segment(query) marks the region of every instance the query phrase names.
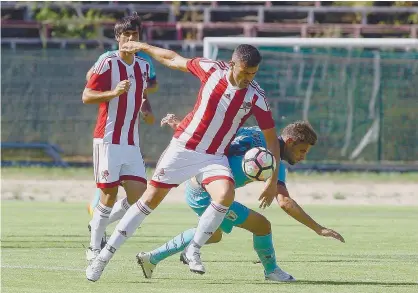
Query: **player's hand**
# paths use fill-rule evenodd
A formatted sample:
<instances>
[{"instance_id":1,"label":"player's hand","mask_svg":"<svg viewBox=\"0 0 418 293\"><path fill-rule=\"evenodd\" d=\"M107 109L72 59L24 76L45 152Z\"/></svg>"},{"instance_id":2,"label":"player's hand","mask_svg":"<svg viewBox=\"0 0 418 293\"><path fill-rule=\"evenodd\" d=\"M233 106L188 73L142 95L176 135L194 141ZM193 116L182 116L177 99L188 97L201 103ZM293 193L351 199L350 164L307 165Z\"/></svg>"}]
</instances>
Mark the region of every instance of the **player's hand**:
<instances>
[{"instance_id":1,"label":"player's hand","mask_svg":"<svg viewBox=\"0 0 418 293\"><path fill-rule=\"evenodd\" d=\"M114 91L114 93L115 97L119 96L124 93L129 91L131 85L130 81L126 80L123 80L118 83L113 91Z\"/></svg>"},{"instance_id":2,"label":"player's hand","mask_svg":"<svg viewBox=\"0 0 418 293\"><path fill-rule=\"evenodd\" d=\"M343 237L337 232L331 229L325 228L323 228L317 232L318 235L326 237L331 237L340 241L344 243L345 243L345 241Z\"/></svg>"},{"instance_id":3,"label":"player's hand","mask_svg":"<svg viewBox=\"0 0 418 293\"><path fill-rule=\"evenodd\" d=\"M122 45L122 46L120 49L121 52L125 52L128 53L133 54L139 51L141 51L142 47L144 43L132 41L129 41Z\"/></svg>"},{"instance_id":4,"label":"player's hand","mask_svg":"<svg viewBox=\"0 0 418 293\"><path fill-rule=\"evenodd\" d=\"M173 114L167 114L163 119L162 117L161 123L161 127L165 126L163 125L168 125L170 127L174 130L175 130L180 122L180 119L176 116Z\"/></svg>"},{"instance_id":5,"label":"player's hand","mask_svg":"<svg viewBox=\"0 0 418 293\"><path fill-rule=\"evenodd\" d=\"M277 185L276 183L272 183L271 180L268 180L264 189L262 193L259 198L259 202L260 200L261 202L259 207L263 209L270 206L274 198L276 197L277 193Z\"/></svg>"}]
</instances>

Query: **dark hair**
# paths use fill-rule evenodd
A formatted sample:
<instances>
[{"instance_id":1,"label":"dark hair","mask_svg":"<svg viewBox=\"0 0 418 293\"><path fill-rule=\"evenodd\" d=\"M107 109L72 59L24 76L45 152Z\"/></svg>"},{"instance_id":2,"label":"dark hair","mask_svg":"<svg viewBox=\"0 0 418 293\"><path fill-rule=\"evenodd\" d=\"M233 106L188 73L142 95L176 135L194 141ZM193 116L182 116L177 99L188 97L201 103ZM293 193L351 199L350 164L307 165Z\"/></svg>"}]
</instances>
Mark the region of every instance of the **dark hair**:
<instances>
[{"instance_id":1,"label":"dark hair","mask_svg":"<svg viewBox=\"0 0 418 293\"><path fill-rule=\"evenodd\" d=\"M234 50L232 58L241 62L245 64L245 66L250 67L254 67L259 65L262 59L261 55L257 48L253 46L246 44L241 44Z\"/></svg>"},{"instance_id":2,"label":"dark hair","mask_svg":"<svg viewBox=\"0 0 418 293\"><path fill-rule=\"evenodd\" d=\"M139 33L141 33L142 27L141 19L137 13L138 12L133 12L132 15L124 17L116 22L114 29L115 37L118 37L123 33L129 30L139 30Z\"/></svg>"},{"instance_id":3,"label":"dark hair","mask_svg":"<svg viewBox=\"0 0 418 293\"><path fill-rule=\"evenodd\" d=\"M286 138L290 138L297 143L307 143L311 145L315 145L317 141L317 135L315 131L308 121L297 121L288 125L283 129L282 133L282 137Z\"/></svg>"}]
</instances>

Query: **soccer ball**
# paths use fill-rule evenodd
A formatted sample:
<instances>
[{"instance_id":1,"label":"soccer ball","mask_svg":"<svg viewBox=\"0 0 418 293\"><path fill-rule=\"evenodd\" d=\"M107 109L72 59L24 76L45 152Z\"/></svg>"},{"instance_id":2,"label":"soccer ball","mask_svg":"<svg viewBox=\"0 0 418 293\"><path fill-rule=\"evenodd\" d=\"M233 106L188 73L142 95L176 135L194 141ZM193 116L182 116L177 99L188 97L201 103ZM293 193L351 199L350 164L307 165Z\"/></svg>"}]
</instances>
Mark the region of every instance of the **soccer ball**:
<instances>
[{"instance_id":1,"label":"soccer ball","mask_svg":"<svg viewBox=\"0 0 418 293\"><path fill-rule=\"evenodd\" d=\"M271 177L272 174L276 167L276 162L274 157L270 151L265 148L261 147L256 147L247 151L244 156L242 163L242 167L245 175L251 179L260 181L264 181Z\"/></svg>"}]
</instances>

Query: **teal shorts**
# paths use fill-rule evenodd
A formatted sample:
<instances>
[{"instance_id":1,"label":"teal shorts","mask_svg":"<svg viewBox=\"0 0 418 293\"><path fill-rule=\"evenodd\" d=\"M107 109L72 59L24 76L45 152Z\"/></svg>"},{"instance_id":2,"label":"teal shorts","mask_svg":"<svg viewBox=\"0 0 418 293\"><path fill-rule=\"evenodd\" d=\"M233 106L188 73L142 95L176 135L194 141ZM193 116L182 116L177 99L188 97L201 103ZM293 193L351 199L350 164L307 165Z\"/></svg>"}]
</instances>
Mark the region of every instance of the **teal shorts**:
<instances>
[{"instance_id":1,"label":"teal shorts","mask_svg":"<svg viewBox=\"0 0 418 293\"><path fill-rule=\"evenodd\" d=\"M238 202L234 201L227 212L223 221L220 226L220 229L224 232L228 234L232 231L233 227L241 224L245 222L249 215L249 210L250 209L243 205ZM190 206L199 217L203 214L207 207L194 207Z\"/></svg>"}]
</instances>

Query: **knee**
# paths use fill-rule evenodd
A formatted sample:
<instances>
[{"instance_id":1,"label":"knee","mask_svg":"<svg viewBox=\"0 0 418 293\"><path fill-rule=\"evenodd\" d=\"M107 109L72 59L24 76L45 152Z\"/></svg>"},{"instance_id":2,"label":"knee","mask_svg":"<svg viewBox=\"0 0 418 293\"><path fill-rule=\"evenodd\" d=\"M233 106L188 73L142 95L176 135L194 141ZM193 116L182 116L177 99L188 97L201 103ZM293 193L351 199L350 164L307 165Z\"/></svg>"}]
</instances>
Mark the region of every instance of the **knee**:
<instances>
[{"instance_id":1,"label":"knee","mask_svg":"<svg viewBox=\"0 0 418 293\"><path fill-rule=\"evenodd\" d=\"M208 191L211 196L212 200L215 202L228 207L233 203L235 195L235 189L233 185L231 184L227 184L223 185L217 186L214 185L209 187L208 185L206 189ZM213 187L218 187L214 189Z\"/></svg>"},{"instance_id":2,"label":"knee","mask_svg":"<svg viewBox=\"0 0 418 293\"><path fill-rule=\"evenodd\" d=\"M217 243L221 241L222 239L222 235L223 237L222 230L221 232L218 228L218 230L216 230L210 238L207 243L209 244L210 243Z\"/></svg>"},{"instance_id":3,"label":"knee","mask_svg":"<svg viewBox=\"0 0 418 293\"><path fill-rule=\"evenodd\" d=\"M260 219L260 224L254 234L258 236L263 236L271 233L271 224L269 220L263 216Z\"/></svg>"},{"instance_id":4,"label":"knee","mask_svg":"<svg viewBox=\"0 0 418 293\"><path fill-rule=\"evenodd\" d=\"M152 209L155 209L165 197L169 190L170 189L157 188L149 185L146 190L144 194L143 201L146 205Z\"/></svg>"}]
</instances>

